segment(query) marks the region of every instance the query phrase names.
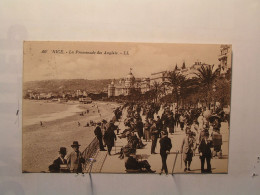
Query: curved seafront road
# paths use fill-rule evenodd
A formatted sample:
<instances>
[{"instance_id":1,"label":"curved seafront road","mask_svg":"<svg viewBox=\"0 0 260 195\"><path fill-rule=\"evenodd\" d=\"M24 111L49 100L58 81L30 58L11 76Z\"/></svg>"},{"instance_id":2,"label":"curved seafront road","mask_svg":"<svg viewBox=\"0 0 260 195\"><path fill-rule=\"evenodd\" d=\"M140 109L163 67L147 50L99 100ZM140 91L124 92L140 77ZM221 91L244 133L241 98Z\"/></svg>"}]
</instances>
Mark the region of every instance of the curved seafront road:
<instances>
[{"instance_id":1,"label":"curved seafront road","mask_svg":"<svg viewBox=\"0 0 260 195\"><path fill-rule=\"evenodd\" d=\"M121 160L117 157L120 156L116 153L120 151L121 147L127 144L126 138L121 139L117 138L116 145L112 150L112 155L105 158L106 152L99 152L99 155L97 157L97 166L92 168L92 172L113 173L126 173L124 164L125 160ZM229 136L228 123L224 122L226 123L222 123L221 131L223 138L223 146L222 144L223 158L221 159L217 159L213 158L211 161L212 169L212 173L227 173L228 163L228 144ZM151 152L151 142L145 142L143 139L143 143L147 145L142 149L137 149L136 155L142 155L144 159L149 161L152 170L156 170L156 173L160 173L162 164L161 159L159 152L160 151L159 138L158 140L156 150L156 154L151 155L150 150ZM185 133L179 127L175 129L175 133L172 135L169 134L169 138L171 139L173 147L172 146L171 152L168 156L167 161L167 165L169 173L172 173L172 170L177 151L180 151L181 146L183 138L185 137ZM200 160L197 152L193 159L191 165L191 171L185 173L201 173L200 166ZM180 153L177 157L175 166L174 173L184 173L184 164L181 160L181 156ZM125 128L123 122L120 122L119 125L120 131L123 131ZM126 111L124 110L121 121L123 121L126 117ZM159 115L161 115L162 111L159 111ZM104 164L102 160L105 160ZM99 166L103 164L102 167Z\"/></svg>"}]
</instances>

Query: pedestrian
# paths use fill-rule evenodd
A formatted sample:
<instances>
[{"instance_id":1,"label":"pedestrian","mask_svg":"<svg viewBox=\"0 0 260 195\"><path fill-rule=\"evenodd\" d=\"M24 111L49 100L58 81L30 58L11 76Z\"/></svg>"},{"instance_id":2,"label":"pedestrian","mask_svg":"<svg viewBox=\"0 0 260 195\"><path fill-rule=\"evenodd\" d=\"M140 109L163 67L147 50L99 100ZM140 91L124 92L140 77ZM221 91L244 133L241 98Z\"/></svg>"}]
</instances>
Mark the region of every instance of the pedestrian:
<instances>
[{"instance_id":1,"label":"pedestrian","mask_svg":"<svg viewBox=\"0 0 260 195\"><path fill-rule=\"evenodd\" d=\"M199 128L199 123L195 120L194 119L192 126L191 125L191 130L194 135L196 141L194 149L194 154L192 155L195 155L195 152L197 148L198 147L200 142L200 138L201 130Z\"/></svg>"},{"instance_id":2,"label":"pedestrian","mask_svg":"<svg viewBox=\"0 0 260 195\"><path fill-rule=\"evenodd\" d=\"M203 120L204 116L203 118L203 113L201 113L197 120L197 121L199 124L199 129L202 130L204 125L204 118Z\"/></svg>"},{"instance_id":3,"label":"pedestrian","mask_svg":"<svg viewBox=\"0 0 260 195\"><path fill-rule=\"evenodd\" d=\"M173 114L173 112L171 112L168 116L168 121L169 129L169 133L172 135L174 132L174 128L175 120Z\"/></svg>"},{"instance_id":4,"label":"pedestrian","mask_svg":"<svg viewBox=\"0 0 260 195\"><path fill-rule=\"evenodd\" d=\"M221 147L222 143L222 133L221 135L220 130L218 124L215 124L213 127L213 131L211 135L212 139L213 149L214 147L213 153L213 157L217 157L216 156L219 158L223 157L222 156L222 151Z\"/></svg>"},{"instance_id":5,"label":"pedestrian","mask_svg":"<svg viewBox=\"0 0 260 195\"><path fill-rule=\"evenodd\" d=\"M168 132L166 132L162 131L162 136L159 142L160 142L160 153L162 161L162 166L161 173L162 173L164 169L166 175L167 174L168 174L167 164L166 162L168 154L169 154L172 147L171 139L169 138L168 137Z\"/></svg>"},{"instance_id":6,"label":"pedestrian","mask_svg":"<svg viewBox=\"0 0 260 195\"><path fill-rule=\"evenodd\" d=\"M157 115L156 128L158 131L159 138L161 135L162 134L160 134L163 129L163 123L159 115L158 117Z\"/></svg>"},{"instance_id":7,"label":"pedestrian","mask_svg":"<svg viewBox=\"0 0 260 195\"><path fill-rule=\"evenodd\" d=\"M57 159L53 161L53 164L49 166L49 168L50 172L55 173L64 173L69 172L67 164L67 159L66 161L65 157L67 153L66 148L64 147L60 147L59 153L59 157Z\"/></svg>"},{"instance_id":8,"label":"pedestrian","mask_svg":"<svg viewBox=\"0 0 260 195\"><path fill-rule=\"evenodd\" d=\"M183 153L183 159L185 166L184 172L189 171L191 171L190 167L192 160L194 147L196 142L194 137L193 136L192 132L189 129L185 132L187 132L186 135L183 140L181 148L181 153Z\"/></svg>"},{"instance_id":9,"label":"pedestrian","mask_svg":"<svg viewBox=\"0 0 260 195\"><path fill-rule=\"evenodd\" d=\"M113 146L114 146L115 142L117 139L115 134L114 131L116 128L112 121L111 120L106 131L105 132L104 136L104 140L108 150L108 154L111 155L111 151Z\"/></svg>"},{"instance_id":10,"label":"pedestrian","mask_svg":"<svg viewBox=\"0 0 260 195\"><path fill-rule=\"evenodd\" d=\"M99 142L99 147L100 151L106 151L104 148L103 143L103 139L102 141L103 135L101 129L100 125L101 127L101 122L98 122L96 127L94 131L94 133L96 136Z\"/></svg>"},{"instance_id":11,"label":"pedestrian","mask_svg":"<svg viewBox=\"0 0 260 195\"><path fill-rule=\"evenodd\" d=\"M156 122L157 121L153 120L153 123L150 129L152 142L151 149L151 154L156 154L155 149L157 144L157 140L159 136L159 132L156 127Z\"/></svg>"},{"instance_id":12,"label":"pedestrian","mask_svg":"<svg viewBox=\"0 0 260 195\"><path fill-rule=\"evenodd\" d=\"M143 132L143 128L144 126L141 118L137 118L139 119L136 119L136 126L135 124L136 129L139 139L141 139L142 138L144 133Z\"/></svg>"},{"instance_id":13,"label":"pedestrian","mask_svg":"<svg viewBox=\"0 0 260 195\"><path fill-rule=\"evenodd\" d=\"M70 146L74 149L73 150L69 155L67 159L68 164L70 171L70 172L77 173L81 173L83 172L82 165L84 162L85 164L85 160L82 155L82 154L79 150L80 145L79 145L78 141L73 141L73 144Z\"/></svg>"},{"instance_id":14,"label":"pedestrian","mask_svg":"<svg viewBox=\"0 0 260 195\"><path fill-rule=\"evenodd\" d=\"M208 132L209 131L205 132L204 137L201 142L198 149L199 149L200 158L201 162L201 173L212 173L211 168L211 160L212 156L211 149L213 145L211 140L209 140L209 134ZM204 169L205 159L207 163L207 168L206 170Z\"/></svg>"},{"instance_id":15,"label":"pedestrian","mask_svg":"<svg viewBox=\"0 0 260 195\"><path fill-rule=\"evenodd\" d=\"M146 121L144 127L144 132L146 143L147 141L150 142L151 137L150 133L150 129L151 125L149 121L150 120L146 118Z\"/></svg>"},{"instance_id":16,"label":"pedestrian","mask_svg":"<svg viewBox=\"0 0 260 195\"><path fill-rule=\"evenodd\" d=\"M180 115L179 111L176 111L175 120L176 118L176 126L178 129L180 122Z\"/></svg>"},{"instance_id":17,"label":"pedestrian","mask_svg":"<svg viewBox=\"0 0 260 195\"><path fill-rule=\"evenodd\" d=\"M182 113L179 118L179 119L181 130L183 130L185 121L185 117L184 117L183 113Z\"/></svg>"}]
</instances>

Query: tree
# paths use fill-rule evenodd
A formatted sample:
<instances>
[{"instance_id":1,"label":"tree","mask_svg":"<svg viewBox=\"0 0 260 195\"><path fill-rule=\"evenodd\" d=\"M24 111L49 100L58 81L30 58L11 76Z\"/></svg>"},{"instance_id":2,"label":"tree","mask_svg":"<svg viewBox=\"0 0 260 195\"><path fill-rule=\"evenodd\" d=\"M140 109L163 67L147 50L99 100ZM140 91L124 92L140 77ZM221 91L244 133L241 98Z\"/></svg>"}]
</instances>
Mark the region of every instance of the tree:
<instances>
[{"instance_id":1,"label":"tree","mask_svg":"<svg viewBox=\"0 0 260 195\"><path fill-rule=\"evenodd\" d=\"M185 61L184 63L183 61L182 69L186 69Z\"/></svg>"},{"instance_id":2,"label":"tree","mask_svg":"<svg viewBox=\"0 0 260 195\"><path fill-rule=\"evenodd\" d=\"M170 71L168 74L167 80L164 83L165 85L173 87L172 88L172 94L174 94L174 92L177 92L177 88L180 87L184 87L184 84L186 80L185 76L184 76L179 73L175 71Z\"/></svg>"},{"instance_id":3,"label":"tree","mask_svg":"<svg viewBox=\"0 0 260 195\"><path fill-rule=\"evenodd\" d=\"M174 70L176 70L174 71L178 70L177 62Z\"/></svg>"},{"instance_id":4,"label":"tree","mask_svg":"<svg viewBox=\"0 0 260 195\"><path fill-rule=\"evenodd\" d=\"M151 95L152 95L152 99L156 102L158 102L159 97L162 93L163 92L162 89L162 85L160 83L155 81L152 86Z\"/></svg>"},{"instance_id":5,"label":"tree","mask_svg":"<svg viewBox=\"0 0 260 195\"><path fill-rule=\"evenodd\" d=\"M183 94L183 90L186 86L185 84L186 80L185 76L184 76L178 72L174 71L170 71L169 73L168 71L168 76L166 81L163 84L167 86L172 88L172 98L177 100L177 102L178 104L178 100L181 98Z\"/></svg>"},{"instance_id":6,"label":"tree","mask_svg":"<svg viewBox=\"0 0 260 195\"><path fill-rule=\"evenodd\" d=\"M201 90L203 91L206 96L205 102L209 105L209 110L210 108L210 104L212 97L212 88L215 81L218 78L219 72L220 71L218 67L215 71L214 69L214 65L206 65L208 66L202 65L198 70L198 71L199 72L195 73L198 79L199 83L200 87L201 85Z\"/></svg>"}]
</instances>

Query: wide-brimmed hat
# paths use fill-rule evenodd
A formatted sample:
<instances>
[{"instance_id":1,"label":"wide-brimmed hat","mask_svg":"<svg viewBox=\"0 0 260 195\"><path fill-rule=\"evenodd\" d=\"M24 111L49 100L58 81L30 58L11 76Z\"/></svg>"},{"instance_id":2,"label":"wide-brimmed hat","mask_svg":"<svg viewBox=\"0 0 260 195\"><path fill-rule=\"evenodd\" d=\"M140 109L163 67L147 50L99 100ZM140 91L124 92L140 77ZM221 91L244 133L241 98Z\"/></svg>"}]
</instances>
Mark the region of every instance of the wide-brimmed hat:
<instances>
[{"instance_id":1,"label":"wide-brimmed hat","mask_svg":"<svg viewBox=\"0 0 260 195\"><path fill-rule=\"evenodd\" d=\"M78 141L73 141L73 145L72 143L71 147L77 146L80 147L78 146L82 146L78 144Z\"/></svg>"},{"instance_id":2,"label":"wide-brimmed hat","mask_svg":"<svg viewBox=\"0 0 260 195\"><path fill-rule=\"evenodd\" d=\"M67 152L65 147L60 147L59 153L66 155Z\"/></svg>"},{"instance_id":3,"label":"wide-brimmed hat","mask_svg":"<svg viewBox=\"0 0 260 195\"><path fill-rule=\"evenodd\" d=\"M161 134L164 135L168 135L168 132L166 131L162 131Z\"/></svg>"}]
</instances>

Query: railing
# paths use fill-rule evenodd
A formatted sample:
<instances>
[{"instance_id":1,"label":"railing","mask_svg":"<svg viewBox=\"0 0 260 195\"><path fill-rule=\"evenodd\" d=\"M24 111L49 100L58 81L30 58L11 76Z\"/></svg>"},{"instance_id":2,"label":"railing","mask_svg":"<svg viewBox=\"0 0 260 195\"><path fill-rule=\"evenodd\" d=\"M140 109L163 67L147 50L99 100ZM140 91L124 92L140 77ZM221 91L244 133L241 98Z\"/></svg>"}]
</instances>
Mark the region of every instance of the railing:
<instances>
[{"instance_id":1,"label":"railing","mask_svg":"<svg viewBox=\"0 0 260 195\"><path fill-rule=\"evenodd\" d=\"M95 157L96 154L99 148L99 143L97 138L95 137L82 153L82 155L85 160L85 164L83 166L83 170L85 170L86 171L90 164L91 163L93 163L88 159Z\"/></svg>"}]
</instances>

